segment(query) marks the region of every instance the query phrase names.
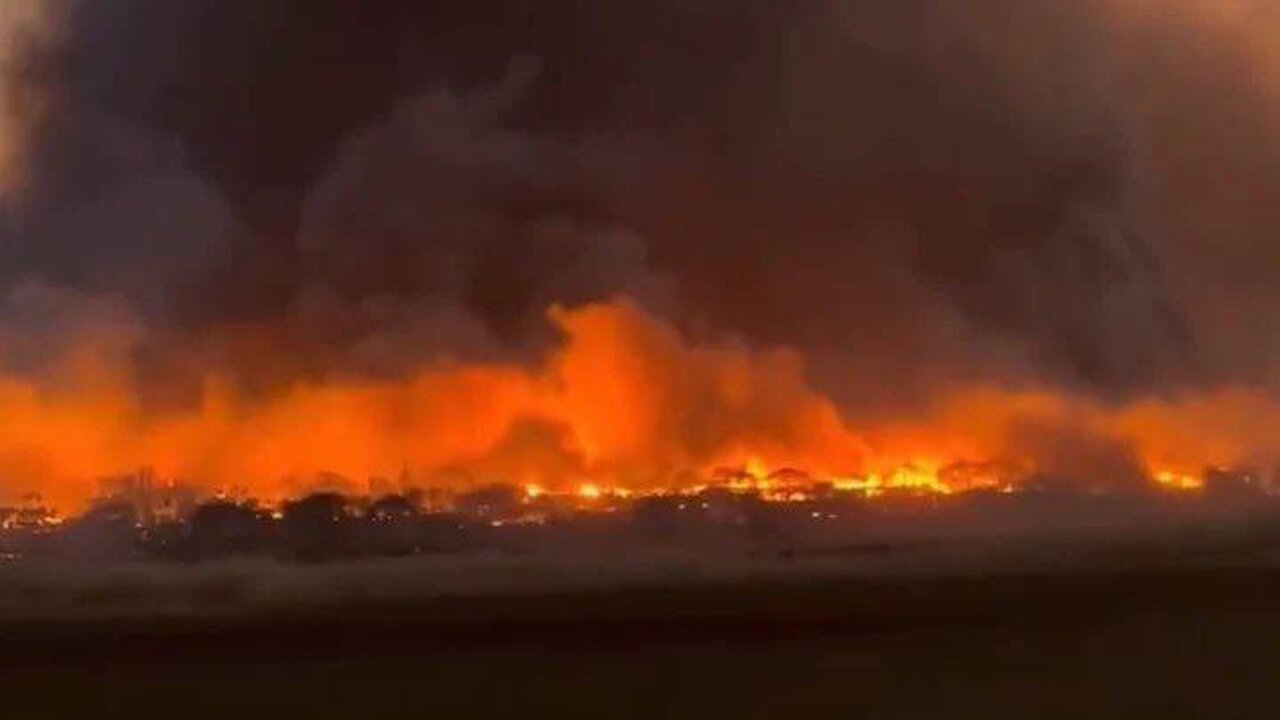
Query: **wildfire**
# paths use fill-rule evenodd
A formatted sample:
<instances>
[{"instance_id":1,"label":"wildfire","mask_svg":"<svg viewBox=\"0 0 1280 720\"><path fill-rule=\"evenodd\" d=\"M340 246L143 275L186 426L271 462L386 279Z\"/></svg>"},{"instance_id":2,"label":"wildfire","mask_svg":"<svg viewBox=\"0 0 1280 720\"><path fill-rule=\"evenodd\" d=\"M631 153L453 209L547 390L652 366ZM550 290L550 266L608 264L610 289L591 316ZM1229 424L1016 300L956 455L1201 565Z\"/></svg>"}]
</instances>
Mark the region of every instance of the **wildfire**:
<instances>
[{"instance_id":1,"label":"wildfire","mask_svg":"<svg viewBox=\"0 0 1280 720\"><path fill-rule=\"evenodd\" d=\"M923 494L950 495L955 491L940 479L938 472L935 468L913 464L909 464L883 473L870 473L864 477L844 478L835 481L834 485L839 491L860 493L869 497L879 496L889 491L902 491Z\"/></svg>"},{"instance_id":2,"label":"wildfire","mask_svg":"<svg viewBox=\"0 0 1280 720\"><path fill-rule=\"evenodd\" d=\"M1194 475L1172 471L1163 470L1153 474L1153 479L1163 488L1176 491L1194 491L1204 489L1204 480L1200 477Z\"/></svg>"},{"instance_id":3,"label":"wildfire","mask_svg":"<svg viewBox=\"0 0 1280 720\"><path fill-rule=\"evenodd\" d=\"M13 497L35 490L62 511L75 512L97 493L97 478L144 466L204 493L235 487L235 496L275 501L319 488L341 490L369 479L403 476L401 485L450 488L506 483L523 488L526 501L566 490L586 504L638 494L678 494L713 484L780 502L806 500L814 482L871 498L896 493L942 496L977 489L1009 490L1036 471L1104 475L1142 464L1142 457L1167 457L1186 467L1230 463L1267 439L1260 428L1280 423L1280 408L1246 392L1194 398L1180 406L1141 404L1116 409L1056 394L961 387L943 394L916 419L864 421L849 415L808 383L800 356L785 350L756 351L691 343L675 329L623 300L550 313L565 341L536 364L440 365L397 381L303 383L270 398L241 394L229 379L210 374L199 403L179 410L157 411L140 402L139 379L119 366L128 340L96 335L77 347L55 389L16 377L0 377L0 491ZM1195 476L1161 470L1150 477L1160 488L1193 489L1201 482ZM1113 458L1089 453L1109 443L1124 449Z\"/></svg>"}]
</instances>

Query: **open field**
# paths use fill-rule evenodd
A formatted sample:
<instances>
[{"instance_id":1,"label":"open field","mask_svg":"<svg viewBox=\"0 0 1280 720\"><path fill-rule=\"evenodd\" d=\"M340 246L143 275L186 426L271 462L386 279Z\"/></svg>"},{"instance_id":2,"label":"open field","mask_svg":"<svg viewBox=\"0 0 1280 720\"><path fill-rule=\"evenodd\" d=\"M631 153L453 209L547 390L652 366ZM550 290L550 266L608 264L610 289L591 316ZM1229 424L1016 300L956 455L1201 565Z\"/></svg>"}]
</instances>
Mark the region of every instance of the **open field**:
<instances>
[{"instance_id":1,"label":"open field","mask_svg":"<svg viewBox=\"0 0 1280 720\"><path fill-rule=\"evenodd\" d=\"M44 707L43 717L107 712L135 717L395 717L399 716L504 717L520 714L591 718L764 717L1092 717L1270 717L1280 701L1273 679L1280 664L1280 570L1258 563L1251 566L1071 567L1058 571L1023 572L705 575L691 578L551 586L536 592L480 591L411 596L341 594L307 607L263 605L238 613L62 613L39 619L11 616L0 627L0 688L9 707Z\"/></svg>"}]
</instances>

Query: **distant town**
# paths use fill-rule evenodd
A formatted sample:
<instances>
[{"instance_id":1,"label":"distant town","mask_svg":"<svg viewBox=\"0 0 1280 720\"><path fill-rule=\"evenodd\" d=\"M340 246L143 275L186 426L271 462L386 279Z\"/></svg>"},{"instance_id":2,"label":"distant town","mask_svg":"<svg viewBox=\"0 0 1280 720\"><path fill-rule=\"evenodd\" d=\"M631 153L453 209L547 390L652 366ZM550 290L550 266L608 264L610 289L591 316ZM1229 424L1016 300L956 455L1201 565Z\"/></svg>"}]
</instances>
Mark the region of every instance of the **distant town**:
<instances>
[{"instance_id":1,"label":"distant town","mask_svg":"<svg viewBox=\"0 0 1280 720\"><path fill-rule=\"evenodd\" d=\"M715 547L774 554L838 552L875 554L898 544L962 535L984 536L1025 533L1119 533L1135 529L1192 527L1216 520L1251 519L1244 527L1280 541L1280 499L1271 480L1250 469L1207 469L1200 477L1158 478L1148 489L1102 490L1051 477L1033 477L1013 486L980 483L957 490L924 481L823 482L791 469L764 474L740 469L720 469L707 482L679 490L630 491L587 484L565 492L533 486L491 484L464 490L399 487L387 481L371 481L365 492L322 490L273 505L232 491L208 497L144 470L103 480L100 497L79 517L62 517L32 494L15 506L0 508L0 559L10 562L65 559L194 561L230 557L264 557L303 562L435 554L605 551L644 547Z\"/></svg>"}]
</instances>

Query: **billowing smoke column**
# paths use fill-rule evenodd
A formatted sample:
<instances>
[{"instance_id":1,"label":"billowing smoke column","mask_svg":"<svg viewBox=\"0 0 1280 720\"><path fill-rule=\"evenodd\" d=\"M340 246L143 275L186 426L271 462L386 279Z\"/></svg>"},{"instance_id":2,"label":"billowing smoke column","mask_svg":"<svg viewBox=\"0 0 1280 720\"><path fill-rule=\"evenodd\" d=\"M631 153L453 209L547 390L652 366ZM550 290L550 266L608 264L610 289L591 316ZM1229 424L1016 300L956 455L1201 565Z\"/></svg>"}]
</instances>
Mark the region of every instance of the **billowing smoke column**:
<instances>
[{"instance_id":1,"label":"billowing smoke column","mask_svg":"<svg viewBox=\"0 0 1280 720\"><path fill-rule=\"evenodd\" d=\"M1105 486L1140 483L1161 468L1191 473L1208 464L1274 465L1277 366L1280 57L1271 42L1280 14L1263 0L1004 0L975 7L940 0L870 1L665 0L643 3L525 2L380 4L366 8L335 0L8 0L0 11L0 496L35 490L70 508L91 496L96 477L146 465L205 488L238 484L266 496L297 491L319 471L359 478L409 469L440 482L613 482L640 487L685 482L719 465L751 462L841 477L902 463L994 462Z\"/></svg>"},{"instance_id":2,"label":"billowing smoke column","mask_svg":"<svg viewBox=\"0 0 1280 720\"><path fill-rule=\"evenodd\" d=\"M24 66L24 52L46 33L45 5L39 0L9 0L0 7L0 192L11 193L20 181L18 174L21 163L20 151L26 140L25 134L28 124L38 113L38 99L26 92L29 88L23 80Z\"/></svg>"}]
</instances>

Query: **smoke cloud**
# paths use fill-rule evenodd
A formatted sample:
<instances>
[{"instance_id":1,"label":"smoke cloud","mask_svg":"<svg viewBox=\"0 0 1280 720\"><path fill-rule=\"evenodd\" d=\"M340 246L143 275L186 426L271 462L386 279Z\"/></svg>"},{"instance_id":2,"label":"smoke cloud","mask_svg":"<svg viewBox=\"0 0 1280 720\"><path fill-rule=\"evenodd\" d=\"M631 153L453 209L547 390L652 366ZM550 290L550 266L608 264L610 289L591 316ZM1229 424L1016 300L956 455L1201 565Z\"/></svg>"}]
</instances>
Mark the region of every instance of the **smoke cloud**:
<instances>
[{"instance_id":1,"label":"smoke cloud","mask_svg":"<svg viewBox=\"0 0 1280 720\"><path fill-rule=\"evenodd\" d=\"M331 0L18 0L0 5L0 320L0 490L36 485L50 495L79 501L91 476L149 463L198 483L266 483L327 469L359 477L413 464L426 473L463 467L472 476L609 477L644 485L719 463L764 458L833 473L860 471L883 460L1002 460L1105 484L1132 484L1160 464L1275 463L1280 453L1253 419L1276 415L1280 296L1275 289L1280 58L1272 43L1280 13L1263 0L1136 0L945 2L678 0L631 4L437 2L360 8Z\"/></svg>"},{"instance_id":2,"label":"smoke cloud","mask_svg":"<svg viewBox=\"0 0 1280 720\"><path fill-rule=\"evenodd\" d=\"M32 46L47 30L44 4L39 0L11 0L0 7L0 52L0 197L13 192L20 183L21 151L25 145L28 126L38 108L38 96L25 80L24 50Z\"/></svg>"}]
</instances>

